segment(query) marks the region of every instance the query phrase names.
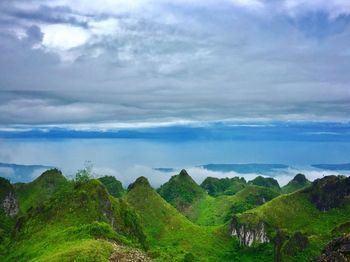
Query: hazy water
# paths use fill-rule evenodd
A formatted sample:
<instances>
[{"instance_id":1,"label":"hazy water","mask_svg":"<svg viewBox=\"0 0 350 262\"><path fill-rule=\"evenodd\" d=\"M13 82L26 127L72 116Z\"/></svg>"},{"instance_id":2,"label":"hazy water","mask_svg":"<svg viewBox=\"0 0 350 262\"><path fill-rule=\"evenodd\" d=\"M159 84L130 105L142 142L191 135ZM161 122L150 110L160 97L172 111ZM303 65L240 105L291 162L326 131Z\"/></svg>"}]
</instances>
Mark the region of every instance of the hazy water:
<instances>
[{"instance_id":1,"label":"hazy water","mask_svg":"<svg viewBox=\"0 0 350 262\"><path fill-rule=\"evenodd\" d=\"M309 164L324 163L339 163L350 162L350 143L338 142L307 142L285 141L234 141L230 140L218 141L190 141L180 142L158 141L138 139L2 139L0 143L0 162L24 164L39 164L59 167L68 175L73 175L77 169L82 168L87 160L92 161L96 173L100 175L105 174L115 175L127 185L140 175L148 176L154 185L159 185L175 173L162 173L151 168L156 167L172 167L176 169L187 168L191 171L196 180L201 180L207 175L227 176L235 174L216 174L194 168L196 166L209 163L280 163L289 165L304 170Z\"/></svg>"}]
</instances>

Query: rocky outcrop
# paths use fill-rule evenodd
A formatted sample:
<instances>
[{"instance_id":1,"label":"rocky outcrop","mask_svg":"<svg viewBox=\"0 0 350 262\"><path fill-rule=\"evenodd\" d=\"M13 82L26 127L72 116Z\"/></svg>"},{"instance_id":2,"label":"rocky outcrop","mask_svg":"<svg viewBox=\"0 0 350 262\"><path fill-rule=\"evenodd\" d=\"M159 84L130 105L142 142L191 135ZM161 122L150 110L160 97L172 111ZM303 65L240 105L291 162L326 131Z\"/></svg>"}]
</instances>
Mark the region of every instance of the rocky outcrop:
<instances>
[{"instance_id":1,"label":"rocky outcrop","mask_svg":"<svg viewBox=\"0 0 350 262\"><path fill-rule=\"evenodd\" d=\"M16 198L14 192L10 191L5 197L2 203L3 211L4 209L5 214L12 217L17 215L19 211L18 203Z\"/></svg>"},{"instance_id":2,"label":"rocky outcrop","mask_svg":"<svg viewBox=\"0 0 350 262\"><path fill-rule=\"evenodd\" d=\"M270 242L266 232L266 226L264 222L263 221L259 221L256 225L252 225L240 224L237 219L238 218L234 217L231 223L231 236L236 236L239 238L241 247L242 246L251 246L254 242L261 243L266 243Z\"/></svg>"},{"instance_id":3,"label":"rocky outcrop","mask_svg":"<svg viewBox=\"0 0 350 262\"><path fill-rule=\"evenodd\" d=\"M119 245L115 243L113 243L113 252L109 259L109 262L150 262L153 260L152 259L148 257L145 253L140 250L127 247Z\"/></svg>"},{"instance_id":4,"label":"rocky outcrop","mask_svg":"<svg viewBox=\"0 0 350 262\"><path fill-rule=\"evenodd\" d=\"M342 176L327 176L323 178L315 180L310 188L306 189L305 191L310 193L310 198L311 202L315 204L318 209L322 211L326 211L332 208L340 207L343 204L346 197L350 195L350 177L346 178Z\"/></svg>"},{"instance_id":5,"label":"rocky outcrop","mask_svg":"<svg viewBox=\"0 0 350 262\"><path fill-rule=\"evenodd\" d=\"M350 234L346 235L331 241L324 249L319 257L312 261L313 262L349 262L350 260Z\"/></svg>"}]
</instances>

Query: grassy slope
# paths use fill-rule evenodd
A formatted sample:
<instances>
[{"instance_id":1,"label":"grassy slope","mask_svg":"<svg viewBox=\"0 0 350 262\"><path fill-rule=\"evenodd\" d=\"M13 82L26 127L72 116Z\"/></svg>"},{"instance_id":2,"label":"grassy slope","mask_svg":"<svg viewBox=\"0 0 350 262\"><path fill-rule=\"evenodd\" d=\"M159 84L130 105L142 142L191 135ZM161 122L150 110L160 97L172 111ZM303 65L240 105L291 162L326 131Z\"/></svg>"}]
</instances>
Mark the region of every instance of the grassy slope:
<instances>
[{"instance_id":1,"label":"grassy slope","mask_svg":"<svg viewBox=\"0 0 350 262\"><path fill-rule=\"evenodd\" d=\"M252 224L256 224L261 218L268 226L270 236L274 236L275 229L279 228L289 236L292 236L295 232L299 231L305 234L309 237L310 244L304 251L293 257L285 257L283 261L308 261L318 255L325 244L335 236L331 231L346 222L350 221L350 205L324 212L319 211L309 200L308 194L302 191L299 191L292 194L284 195L274 199L264 205L248 211L238 216L241 223Z\"/></svg>"},{"instance_id":2,"label":"grassy slope","mask_svg":"<svg viewBox=\"0 0 350 262\"><path fill-rule=\"evenodd\" d=\"M264 201L268 201L278 196L279 193L271 189L262 187L249 185L247 186L236 194L231 196L226 195L222 195L217 197L208 196L197 203L196 204L193 209L195 213L191 216L195 219L193 221L200 225L218 225L223 224L227 222L231 219L233 214L240 213L253 208L264 203Z\"/></svg>"},{"instance_id":3,"label":"grassy slope","mask_svg":"<svg viewBox=\"0 0 350 262\"><path fill-rule=\"evenodd\" d=\"M203 199L206 198L207 194L187 173L185 170L182 170L179 175L172 176L170 180L164 184L157 190L160 195L169 203L191 220L193 220L193 208L194 204Z\"/></svg>"},{"instance_id":4,"label":"grassy slope","mask_svg":"<svg viewBox=\"0 0 350 262\"><path fill-rule=\"evenodd\" d=\"M130 245L142 246L145 242L145 237L136 214L124 200L112 198L107 192L105 187L98 180L93 180L86 183L78 184L66 181L66 186L53 191L46 192L50 197L39 192L39 186L33 186L33 193L36 197L32 196L29 189L26 193L33 205L29 205L28 200L24 202L29 211L19 219L21 225L17 228L11 244L8 248L8 254L0 261L48 261L48 257L52 261L107 261L113 249L111 243L100 238L111 240ZM36 185L49 178L45 176L34 181L31 185ZM110 226L113 218L115 227ZM49 180L58 174L54 174Z\"/></svg>"},{"instance_id":5,"label":"grassy slope","mask_svg":"<svg viewBox=\"0 0 350 262\"><path fill-rule=\"evenodd\" d=\"M40 176L32 182L28 183L18 183L14 184L15 189L17 198L20 204L20 212L23 214L31 207L35 206L46 201L52 197L54 193L61 189L69 187L70 185L69 183L60 171L56 169L52 169L47 171L46 171Z\"/></svg>"},{"instance_id":6,"label":"grassy slope","mask_svg":"<svg viewBox=\"0 0 350 262\"><path fill-rule=\"evenodd\" d=\"M141 178L136 181L134 186L129 191L126 197L129 203L137 210L139 214L150 241L150 252L159 261L182 261L184 257L187 253L191 253L200 261L231 261L235 255L233 247L236 241L228 236L226 227L202 227L192 223L182 215L151 188L145 178Z\"/></svg>"},{"instance_id":7,"label":"grassy slope","mask_svg":"<svg viewBox=\"0 0 350 262\"><path fill-rule=\"evenodd\" d=\"M297 174L288 184L283 187L282 188L282 192L285 193L291 193L302 189L307 187L311 185L311 182L308 180L306 178L303 174Z\"/></svg>"}]
</instances>

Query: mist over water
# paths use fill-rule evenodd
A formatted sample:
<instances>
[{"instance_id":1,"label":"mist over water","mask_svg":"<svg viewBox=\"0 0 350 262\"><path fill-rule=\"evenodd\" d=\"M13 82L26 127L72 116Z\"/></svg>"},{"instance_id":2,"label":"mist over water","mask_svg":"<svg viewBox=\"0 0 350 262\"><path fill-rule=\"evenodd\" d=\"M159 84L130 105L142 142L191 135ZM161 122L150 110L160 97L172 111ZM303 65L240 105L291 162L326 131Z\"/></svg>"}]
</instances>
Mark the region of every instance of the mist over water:
<instances>
[{"instance_id":1,"label":"mist over water","mask_svg":"<svg viewBox=\"0 0 350 262\"><path fill-rule=\"evenodd\" d=\"M211 171L198 167L205 164L214 163L262 163L285 164L289 167L267 175L274 176L282 185L288 182L297 172L303 172L310 180L329 174L346 174L346 172L334 171L327 171L311 168L310 165L321 163L344 163L349 162L350 143L326 142L284 141L235 141L231 140L189 141L161 141L142 139L2 139L0 143L0 162L22 164L36 164L59 167L67 177L73 177L77 169L83 168L86 161L91 161L94 166L94 173L99 176L104 175L114 175L126 186L140 176L148 177L152 185L156 187L165 182L182 168L186 168L191 176L199 183L207 176L225 177L240 176L250 180L261 173L252 173L244 174L232 171L228 172ZM27 174L34 178L39 175L42 169L32 174ZM161 171L153 168L172 168L175 170Z\"/></svg>"}]
</instances>

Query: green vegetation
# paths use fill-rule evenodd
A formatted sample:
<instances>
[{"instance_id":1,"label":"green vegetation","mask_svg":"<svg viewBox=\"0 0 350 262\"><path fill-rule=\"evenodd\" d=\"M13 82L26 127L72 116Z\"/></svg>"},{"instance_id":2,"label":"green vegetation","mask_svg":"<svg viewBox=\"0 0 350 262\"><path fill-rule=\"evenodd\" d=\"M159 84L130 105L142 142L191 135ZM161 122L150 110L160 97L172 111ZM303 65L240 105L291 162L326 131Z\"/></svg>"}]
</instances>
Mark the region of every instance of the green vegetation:
<instances>
[{"instance_id":1,"label":"green vegetation","mask_svg":"<svg viewBox=\"0 0 350 262\"><path fill-rule=\"evenodd\" d=\"M253 228L259 221L263 221L268 226L268 236L272 239L278 235L284 241L281 241L281 250L284 261L308 261L320 254L323 246L335 236L336 229L350 220L350 205L346 204L339 208L333 208L326 212L319 210L310 200L310 193L306 190L301 190L292 194L282 195L261 206L243 213L237 216L240 223L249 225ZM287 250L296 250L301 249L294 244L301 241L294 241L293 236L298 232L307 237L307 243L305 249L295 252L291 256Z\"/></svg>"},{"instance_id":2,"label":"green vegetation","mask_svg":"<svg viewBox=\"0 0 350 262\"><path fill-rule=\"evenodd\" d=\"M248 182L249 184L266 187L274 189L278 191L280 191L280 187L276 179L269 177L265 177L259 176L254 179Z\"/></svg>"},{"instance_id":3,"label":"green vegetation","mask_svg":"<svg viewBox=\"0 0 350 262\"><path fill-rule=\"evenodd\" d=\"M269 188L262 187L249 185L242 190L233 196L223 195L213 198L215 197L208 196L197 203L196 204L193 209L195 214L191 215L194 219L193 221L200 225L218 225L223 224L227 222L231 219L234 214L240 213L253 208L257 206L261 205L270 200L278 196L279 193Z\"/></svg>"},{"instance_id":4,"label":"green vegetation","mask_svg":"<svg viewBox=\"0 0 350 262\"><path fill-rule=\"evenodd\" d=\"M145 231L149 239L149 244L150 248L149 253L156 261L183 261L195 257L197 261L232 261L234 254L232 247L236 241L227 234L227 229L225 226L215 227L201 227L192 223L181 214L171 205L152 189L146 178L142 177L129 186L129 190L126 196L127 201L135 208L144 224Z\"/></svg>"},{"instance_id":5,"label":"green vegetation","mask_svg":"<svg viewBox=\"0 0 350 262\"><path fill-rule=\"evenodd\" d=\"M282 188L282 192L285 193L291 193L307 187L311 185L311 183L310 181L306 179L305 175L301 174L297 174L288 184L283 187Z\"/></svg>"},{"instance_id":6,"label":"green vegetation","mask_svg":"<svg viewBox=\"0 0 350 262\"><path fill-rule=\"evenodd\" d=\"M207 196L207 193L198 185L196 183L188 174L186 170L182 170L179 175L172 176L168 182L164 184L158 189L158 193L169 203L185 215L189 217L191 216L193 207L194 204Z\"/></svg>"},{"instance_id":7,"label":"green vegetation","mask_svg":"<svg viewBox=\"0 0 350 262\"><path fill-rule=\"evenodd\" d=\"M23 215L31 207L33 207L43 202L47 201L58 191L62 190L67 189L73 185L66 180L66 179L60 171L56 169L53 169L46 171L39 177L32 182L26 184L22 183L18 183L14 185L17 197L20 204L20 211Z\"/></svg>"},{"instance_id":8,"label":"green vegetation","mask_svg":"<svg viewBox=\"0 0 350 262\"><path fill-rule=\"evenodd\" d=\"M327 176L321 179L314 180L312 187L308 188L307 191L310 195L310 199L316 206L319 210L326 211L334 208L341 207L345 203L349 202L350 190L350 177L338 176Z\"/></svg>"},{"instance_id":9,"label":"green vegetation","mask_svg":"<svg viewBox=\"0 0 350 262\"><path fill-rule=\"evenodd\" d=\"M78 183L67 181L58 170L50 170L31 183L19 187L25 189L20 199L20 206L22 199L24 205L18 218L14 233L7 248L7 253L1 261L46 261L49 256L54 261L70 261L74 260L85 261L106 261L113 251L111 241L144 248L148 245L138 216L125 200L115 198L110 196L103 185L98 180L91 180ZM28 195L28 199L23 198Z\"/></svg>"},{"instance_id":10,"label":"green vegetation","mask_svg":"<svg viewBox=\"0 0 350 262\"><path fill-rule=\"evenodd\" d=\"M239 261L247 262L258 261L308 261L319 256L324 246L331 240L350 232L350 178L331 176L314 181L311 185L303 175L298 174L282 191L286 192L295 191L294 193L280 195L281 191L271 179L258 178L247 184L244 180L238 178L228 179L207 178L200 188L184 170L159 189L159 194L152 188L145 177L140 177L124 191L120 182L111 176L93 180L90 169L80 170L73 181L67 180L58 169L53 169L45 172L31 183L11 185L8 180L0 178L0 250L0 261L107 261L111 258L115 259L126 258L133 260L149 261L147 256L156 261ZM239 243L248 245L249 241L242 242L240 238L254 235L254 240L251 246L243 246ZM261 238L265 242L266 236L270 242L260 244ZM225 194L231 187L233 194ZM202 187L211 192L210 196ZM230 236L233 231L238 236Z\"/></svg>"},{"instance_id":11,"label":"green vegetation","mask_svg":"<svg viewBox=\"0 0 350 262\"><path fill-rule=\"evenodd\" d=\"M125 191L122 185L122 183L113 176L104 176L97 179L105 185L109 193L113 196L118 198L125 194Z\"/></svg>"},{"instance_id":12,"label":"green vegetation","mask_svg":"<svg viewBox=\"0 0 350 262\"><path fill-rule=\"evenodd\" d=\"M234 178L223 178L207 177L200 185L203 189L207 191L209 195L213 196L217 196L222 194L227 195L233 195L244 188L246 186L246 182L244 178L232 177Z\"/></svg>"}]
</instances>

